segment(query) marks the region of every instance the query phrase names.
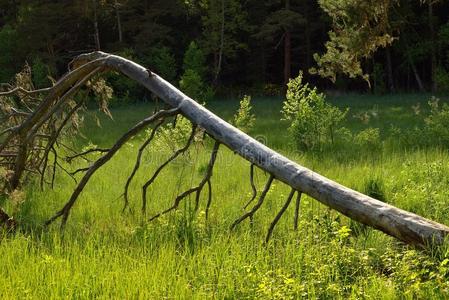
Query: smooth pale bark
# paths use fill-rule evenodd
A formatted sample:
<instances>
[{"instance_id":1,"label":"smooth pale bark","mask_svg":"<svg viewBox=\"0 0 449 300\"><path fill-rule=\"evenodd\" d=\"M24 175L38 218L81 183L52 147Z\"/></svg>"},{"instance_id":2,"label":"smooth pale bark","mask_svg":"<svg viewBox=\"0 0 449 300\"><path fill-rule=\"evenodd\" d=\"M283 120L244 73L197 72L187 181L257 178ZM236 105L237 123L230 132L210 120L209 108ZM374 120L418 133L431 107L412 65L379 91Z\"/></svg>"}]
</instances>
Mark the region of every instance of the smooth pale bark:
<instances>
[{"instance_id":1,"label":"smooth pale bark","mask_svg":"<svg viewBox=\"0 0 449 300\"><path fill-rule=\"evenodd\" d=\"M341 185L288 159L259 142L220 118L184 94L162 78L141 66L121 57L100 52L84 54L75 59L74 65L80 65L101 58L105 58L102 64L112 69L119 71L143 85L172 107L178 107L180 112L191 121L205 129L207 133L239 155L271 174L278 180L336 210L352 219L382 231L407 243L422 246L433 244L441 244L449 231L449 227L432 221L382 202Z\"/></svg>"}]
</instances>

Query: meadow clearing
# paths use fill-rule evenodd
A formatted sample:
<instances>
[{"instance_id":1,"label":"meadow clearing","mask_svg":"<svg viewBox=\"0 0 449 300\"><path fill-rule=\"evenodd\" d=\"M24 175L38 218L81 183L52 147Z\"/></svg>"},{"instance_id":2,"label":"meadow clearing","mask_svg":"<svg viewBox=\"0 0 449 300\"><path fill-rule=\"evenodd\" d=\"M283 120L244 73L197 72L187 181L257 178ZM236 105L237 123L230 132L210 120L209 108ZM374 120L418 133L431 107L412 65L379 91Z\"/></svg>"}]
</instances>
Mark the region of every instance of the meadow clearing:
<instances>
[{"instance_id":1,"label":"meadow clearing","mask_svg":"<svg viewBox=\"0 0 449 300\"><path fill-rule=\"evenodd\" d=\"M73 180L63 174L58 176L53 190L47 187L42 192L37 184L28 186L24 195L17 195L17 201L5 203L23 225L17 233L1 235L0 251L0 299L102 298L133 299L244 299L248 298L275 299L302 298L335 299L447 298L449 291L449 254L444 247L423 251L406 246L382 233L355 223L308 197L302 197L298 231L293 230L293 208L288 210L277 226L270 243L264 244L267 229L289 192L289 188L276 181L270 190L265 203L255 216L253 223L244 222L232 233L228 228L243 212L243 205L250 199L249 163L227 150L219 152L212 179L213 200L208 221L204 217L205 194L198 214L193 211L193 198L182 203L180 210L148 223L150 216L168 207L179 192L199 181L209 158L212 142L198 143L188 153L166 169L151 188L146 216L141 216L141 186L171 152L160 140L145 152L141 167L130 189L131 208L122 213L124 184L133 167L139 142L145 137L141 136L129 143L91 180L73 210L63 236L56 223L47 230L42 227L43 222L62 206L74 188ZM422 124L430 94L400 94L391 96L353 95L330 97L332 103L342 108L350 107L344 126L353 132L368 128L379 128L380 137L374 144L337 143L319 151L299 152L292 144L285 121L280 123L282 100L274 98L253 98L256 123L251 134L293 160L347 186L447 225L449 213L449 155L447 149L438 145L429 146L399 141L397 132L407 132ZM154 110L151 103L112 108L113 121L101 115L101 127L97 126L91 110L87 114L81 137L75 141L79 148L91 144L106 147L128 128ZM238 100L218 99L207 104L207 108L229 121L238 107ZM267 176L261 170L255 176L257 188L261 191ZM73 165L79 167L86 163L81 160Z\"/></svg>"}]
</instances>

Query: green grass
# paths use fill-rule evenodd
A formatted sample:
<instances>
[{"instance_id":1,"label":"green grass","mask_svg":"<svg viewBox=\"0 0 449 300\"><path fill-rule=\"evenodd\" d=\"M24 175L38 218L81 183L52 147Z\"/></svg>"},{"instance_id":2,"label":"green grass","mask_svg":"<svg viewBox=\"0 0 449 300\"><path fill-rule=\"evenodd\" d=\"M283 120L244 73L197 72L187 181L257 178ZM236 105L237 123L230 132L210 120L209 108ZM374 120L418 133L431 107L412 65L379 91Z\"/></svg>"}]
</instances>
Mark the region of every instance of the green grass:
<instances>
[{"instance_id":1,"label":"green grass","mask_svg":"<svg viewBox=\"0 0 449 300\"><path fill-rule=\"evenodd\" d=\"M131 210L121 214L123 186L133 166L141 136L125 146L116 157L93 177L73 209L65 233L61 235L56 225L45 231L40 224L67 201L75 182L61 174L54 189L42 191L32 186L26 190L26 201L19 205L8 204L23 225L18 233L0 236L0 299L100 298L137 299L201 299L208 298L227 299L348 298L386 299L447 298L449 285L448 264L444 250L423 252L410 248L375 230L365 229L308 197L302 199L300 228L296 233L293 229L293 208L289 209L276 228L269 246L262 244L269 225L288 195L289 188L276 181L261 209L256 215L252 227L246 221L234 232L229 231L230 224L241 215L243 205L250 197L249 163L223 148L219 155L212 179L213 201L209 221L204 218L205 196L199 214L192 213L193 199L183 202L178 211L150 223L145 220L153 214L169 206L176 195L199 180L209 158L210 144L194 146L188 156L179 159L162 173L150 191L149 213L144 219L140 213L140 186L169 153L153 148L145 153L142 166L131 188ZM295 151L288 136L287 124L279 122L282 103L276 99L255 99L256 128L252 134L295 161L352 188L369 193L378 188L389 203L446 224L449 214L448 195L449 153L435 146L423 149L390 147L385 146L380 153L365 153L355 148L334 149L319 153L302 153ZM383 97L349 95L331 100L340 106L352 108L346 126L355 131L368 127L379 127L384 134L392 124L406 129L421 122L410 107L420 101L424 110L428 95L403 95ZM79 145L91 143L101 146L108 146L129 127L152 111L151 105L141 105L113 109L114 120L102 118L102 128L96 127L93 118L87 117ZM227 100L210 102L209 108L228 121L238 107L238 101ZM365 124L353 116L374 108L378 115ZM259 170L256 174L256 184L261 189L267 176Z\"/></svg>"}]
</instances>

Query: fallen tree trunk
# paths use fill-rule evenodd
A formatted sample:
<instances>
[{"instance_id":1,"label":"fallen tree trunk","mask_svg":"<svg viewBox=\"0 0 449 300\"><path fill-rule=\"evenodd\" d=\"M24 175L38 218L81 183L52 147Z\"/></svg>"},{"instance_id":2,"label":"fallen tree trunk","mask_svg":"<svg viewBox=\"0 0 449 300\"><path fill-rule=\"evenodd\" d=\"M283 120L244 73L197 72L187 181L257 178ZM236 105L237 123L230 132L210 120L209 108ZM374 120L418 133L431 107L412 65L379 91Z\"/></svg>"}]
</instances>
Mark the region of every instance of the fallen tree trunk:
<instances>
[{"instance_id":1,"label":"fallen tree trunk","mask_svg":"<svg viewBox=\"0 0 449 300\"><path fill-rule=\"evenodd\" d=\"M84 54L74 60L75 65L80 65L104 58L103 64L112 69L119 71L140 83L172 107L178 107L181 113L195 124L202 127L212 137L252 163L271 174L277 179L297 190L304 193L354 220L382 231L406 243L423 246L431 244L441 244L449 231L449 227L400 209L367 196L337 183L290 160L262 144L217 116L184 94L162 78L141 66L124 58L100 52Z\"/></svg>"},{"instance_id":2,"label":"fallen tree trunk","mask_svg":"<svg viewBox=\"0 0 449 300\"><path fill-rule=\"evenodd\" d=\"M196 129L200 128L216 141L205 176L199 185L178 195L172 207L156 215L152 219L156 218L177 208L180 201L192 193L196 193L196 208L201 193L206 184L209 190L207 208L209 208L211 200L211 178L218 147L221 143L251 163L251 173L254 165L269 173L270 177L257 203L250 212L238 219L233 226L247 218L251 218L263 203L265 195L274 179L284 182L292 188L291 197L293 197L294 191L298 191L297 207L301 194L306 194L322 203L354 220L380 230L406 243L421 246L441 244L449 233L449 227L432 221L382 202L343 186L290 160L262 144L217 116L184 94L162 78L134 62L121 57L101 52L94 52L78 56L71 64L73 70L57 82L54 87L44 91L48 94L33 113L17 126L4 130L0 135L10 132L0 145L0 152L8 149L8 143L18 137L18 141L24 141L24 149L19 148L16 155L22 154L25 159L29 156L29 141L34 139L42 125L48 123L48 116L65 105L65 99L74 93L78 87L97 73L109 70L118 71L138 82L163 100L172 110L161 111L139 123L129 131L110 149L91 149L104 154L96 162L71 174L86 172L66 205L47 222L47 225L62 216L62 226L67 219L71 208L87 183L96 170L109 161L121 146L125 142L151 124L155 125L150 138L142 146L140 152L149 144L155 132L166 116L181 114L192 123L192 138L195 134ZM189 147L191 142L191 137L185 147L179 149L163 164L157 170L153 176L143 187L143 212L146 206L146 190L164 167ZM13 188L17 187L24 170L24 159L16 159L12 169L17 169L22 172L13 171L14 181L8 185ZM67 124L63 121L59 129L55 131L45 149L52 149L61 128ZM271 225L267 240L278 220L291 201L290 197ZM134 172L138 170L140 156L138 156ZM251 174L253 193L252 201L256 196ZM127 201L127 186L125 188L125 209ZM44 153L45 162L49 151ZM126 185L132 180L132 173ZM85 155L90 151L78 155ZM69 116L74 112L70 111Z\"/></svg>"}]
</instances>

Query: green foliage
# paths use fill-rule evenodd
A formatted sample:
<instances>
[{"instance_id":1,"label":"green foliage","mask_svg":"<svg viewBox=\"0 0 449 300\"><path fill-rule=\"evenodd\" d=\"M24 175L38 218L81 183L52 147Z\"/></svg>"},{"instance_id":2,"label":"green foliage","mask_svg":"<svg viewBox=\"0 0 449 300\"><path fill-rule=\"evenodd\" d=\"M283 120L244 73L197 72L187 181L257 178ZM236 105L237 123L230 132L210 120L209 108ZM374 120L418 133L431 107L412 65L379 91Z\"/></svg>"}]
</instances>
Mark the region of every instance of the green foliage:
<instances>
[{"instance_id":1,"label":"green foliage","mask_svg":"<svg viewBox=\"0 0 449 300\"><path fill-rule=\"evenodd\" d=\"M17 42L17 31L9 25L1 27L0 32L0 82L6 82L10 81L16 72L14 54L18 47Z\"/></svg>"},{"instance_id":2,"label":"green foliage","mask_svg":"<svg viewBox=\"0 0 449 300\"><path fill-rule=\"evenodd\" d=\"M251 132L255 124L256 118L254 114L252 113L251 96L249 96L245 95L240 102L240 104L239 108L237 112L234 116L233 122L232 123L238 128L247 133Z\"/></svg>"},{"instance_id":3,"label":"green foliage","mask_svg":"<svg viewBox=\"0 0 449 300\"><path fill-rule=\"evenodd\" d=\"M449 72L444 69L443 67L438 67L440 68L437 68L435 76L435 81L438 88L438 92L439 92L447 94L449 93Z\"/></svg>"},{"instance_id":4,"label":"green foliage","mask_svg":"<svg viewBox=\"0 0 449 300\"><path fill-rule=\"evenodd\" d=\"M36 88L42 88L49 87L51 84L51 80L50 82L49 76L51 76L51 72L49 66L44 63L41 58L37 57L35 57L32 62L31 68L32 72L32 77L33 83Z\"/></svg>"},{"instance_id":5,"label":"green foliage","mask_svg":"<svg viewBox=\"0 0 449 300\"><path fill-rule=\"evenodd\" d=\"M186 73L188 69L191 70L198 74L199 78L204 78L206 75L206 69L207 71L205 56L202 50L198 46L196 42L192 41L189 45L184 55L183 64L183 69Z\"/></svg>"},{"instance_id":6,"label":"green foliage","mask_svg":"<svg viewBox=\"0 0 449 300\"><path fill-rule=\"evenodd\" d=\"M202 51L195 42L191 42L186 52L184 57L184 61L183 65L184 71L179 83L180 89L189 96L197 101L202 102L207 102L212 99L215 93L212 87L206 83L205 78L205 59Z\"/></svg>"},{"instance_id":7,"label":"green foliage","mask_svg":"<svg viewBox=\"0 0 449 300\"><path fill-rule=\"evenodd\" d=\"M326 102L324 94L318 93L316 88L310 88L308 84L303 84L302 79L302 72L297 78L290 80L285 101L281 112L284 119L290 123L289 130L298 148L304 150L309 150L318 149L324 144L329 142L334 143L335 131L346 116L348 110L343 111L336 107Z\"/></svg>"},{"instance_id":8,"label":"green foliage","mask_svg":"<svg viewBox=\"0 0 449 300\"><path fill-rule=\"evenodd\" d=\"M154 222L142 222L135 212L140 206L141 186L171 154L171 148L161 148L152 143L144 153L140 170L136 175L136 184L130 186L130 198L134 213L122 213L122 201L112 201L123 193L123 184L127 179L138 149L147 135L134 139L116 155L99 175L94 177L72 213L62 238L58 225L42 231L42 224L49 214L64 205L73 190L73 180L67 176L57 176L55 190L41 191L37 185L26 186L26 197L33 200L22 203L17 218L23 228L15 234L1 235L0 254L2 265L0 269L0 296L5 299L42 298L78 298L161 299L167 296L178 299L346 299L377 299L381 290L383 299L448 299L449 253L445 247L423 251L404 246L386 235L370 228L361 233L347 218L303 195L301 203L299 231L292 231L293 209L289 208L279 222L270 245L262 244L267 228L289 193L289 188L279 182L271 189L264 204L256 215L252 226L244 224L230 235L229 226L241 213L242 197L249 193L248 179L248 163L235 157L234 153L223 147L212 177L213 199L208 221L204 217L204 206L207 199L207 191L201 196L200 211L196 214L191 213L195 197L180 204L179 210ZM436 147L403 151L385 148L384 160L368 164L357 148L335 148L321 156L314 153L298 153L287 146L289 140L284 134L287 124L279 124L280 101L260 98L254 108L259 121L255 123L254 132L266 134L276 150L346 185L360 187L360 191L373 195L384 195L389 203L441 222L447 222L449 215L447 181L449 153ZM178 193L197 184L210 158L210 145L195 145L185 159L179 158L164 170L149 191L149 211L155 213L170 207ZM380 104L381 132L392 124L405 131L421 121L421 115L415 115L410 106L420 95L377 97L370 95L345 96L344 102L355 110L368 111L376 101ZM103 128L96 127L89 113L86 118L84 135L95 145L106 147L138 120L146 117L153 108L150 103L114 108L114 121L101 115ZM230 100L210 102L211 109L225 116L234 114ZM361 125L359 119L349 118L344 125L356 132ZM68 166L63 159L60 163L74 169L87 166L83 159ZM256 186L262 187L266 179L262 172L256 172ZM335 155L339 149L345 153L346 161ZM82 149L86 142L85 137L76 142ZM403 108L407 116L398 113L397 107ZM6 211L12 211L13 207L7 206Z\"/></svg>"},{"instance_id":9,"label":"green foliage","mask_svg":"<svg viewBox=\"0 0 449 300\"><path fill-rule=\"evenodd\" d=\"M392 43L393 39L388 30L388 11L393 1L387 0L380 1L374 0L367 1L363 0L319 0L320 7L332 18L332 29L329 33L329 41L325 43L326 51L323 55L314 54L314 56L319 68L312 68L311 72L330 79L335 82L338 73L346 74L351 78L361 77L367 81L369 77L362 69L361 63L362 59L369 57L380 47L384 47Z\"/></svg>"},{"instance_id":10,"label":"green foliage","mask_svg":"<svg viewBox=\"0 0 449 300\"><path fill-rule=\"evenodd\" d=\"M446 102L440 105L440 99L433 97L428 103L430 108L430 113L425 119L425 125L424 129L427 136L430 140L435 140L442 145L449 148L449 106Z\"/></svg>"},{"instance_id":11,"label":"green foliage","mask_svg":"<svg viewBox=\"0 0 449 300\"><path fill-rule=\"evenodd\" d=\"M129 104L137 101L143 96L144 92L140 85L135 81L128 78L128 77L118 73L108 72L104 76L111 87L114 91L113 103L121 104L125 103ZM135 51L130 48L125 48L120 51L116 54L131 60L138 62Z\"/></svg>"},{"instance_id":12,"label":"green foliage","mask_svg":"<svg viewBox=\"0 0 449 300\"><path fill-rule=\"evenodd\" d=\"M381 145L382 147L380 136L380 132L379 128L368 128L361 131L355 135L354 140L355 144L356 144L363 147L372 152L375 153L381 150Z\"/></svg>"},{"instance_id":13,"label":"green foliage","mask_svg":"<svg viewBox=\"0 0 449 300\"><path fill-rule=\"evenodd\" d=\"M304 17L301 14L289 9L288 10L284 7L280 9L273 12L265 19L263 25L258 29L259 31L254 36L258 38L272 43L275 37L281 35L287 31L293 31L297 30L299 26L304 25L306 21Z\"/></svg>"},{"instance_id":14,"label":"green foliage","mask_svg":"<svg viewBox=\"0 0 449 300\"><path fill-rule=\"evenodd\" d=\"M373 177L375 178L371 178L365 182L363 192L367 195L381 201L385 202L386 200L385 190L384 183L382 179L378 177Z\"/></svg>"},{"instance_id":15,"label":"green foliage","mask_svg":"<svg viewBox=\"0 0 449 300\"><path fill-rule=\"evenodd\" d=\"M217 75L220 71L217 57L221 54L224 60L236 57L238 52L247 48L247 45L243 36L248 33L249 29L247 18L247 11L243 9L241 1L235 0L204 0L200 2L202 14L201 18L202 26L202 35L201 44L206 54L215 56L214 65L214 74Z\"/></svg>"},{"instance_id":16,"label":"green foliage","mask_svg":"<svg viewBox=\"0 0 449 300\"><path fill-rule=\"evenodd\" d=\"M162 149L169 149L172 153L178 149L183 147L191 133L192 129L192 125L190 121L186 118L182 116L178 116L174 122L170 122L165 125L157 132L156 137L157 148ZM151 133L151 128L147 133L148 137ZM197 142L199 137L195 139Z\"/></svg>"},{"instance_id":17,"label":"green foliage","mask_svg":"<svg viewBox=\"0 0 449 300\"><path fill-rule=\"evenodd\" d=\"M177 67L175 58L173 54L168 47L163 46L159 47L151 48L149 55L148 62L149 68L154 68L154 72L158 73L161 76L166 80L172 83L174 82L177 74Z\"/></svg>"},{"instance_id":18,"label":"green foliage","mask_svg":"<svg viewBox=\"0 0 449 300\"><path fill-rule=\"evenodd\" d=\"M188 69L182 76L179 83L181 91L188 95L190 97L199 102L207 102L213 98L214 94L212 87L207 85L199 75L194 70Z\"/></svg>"}]
</instances>

